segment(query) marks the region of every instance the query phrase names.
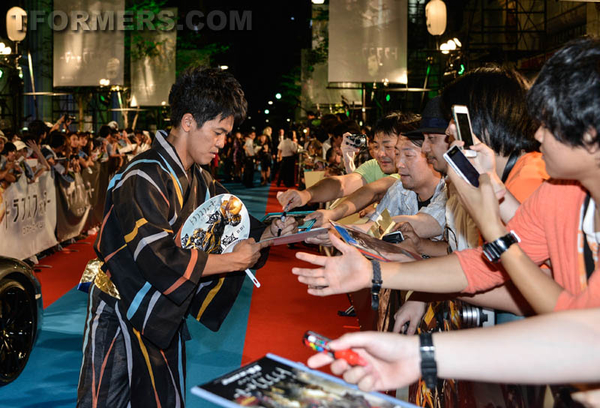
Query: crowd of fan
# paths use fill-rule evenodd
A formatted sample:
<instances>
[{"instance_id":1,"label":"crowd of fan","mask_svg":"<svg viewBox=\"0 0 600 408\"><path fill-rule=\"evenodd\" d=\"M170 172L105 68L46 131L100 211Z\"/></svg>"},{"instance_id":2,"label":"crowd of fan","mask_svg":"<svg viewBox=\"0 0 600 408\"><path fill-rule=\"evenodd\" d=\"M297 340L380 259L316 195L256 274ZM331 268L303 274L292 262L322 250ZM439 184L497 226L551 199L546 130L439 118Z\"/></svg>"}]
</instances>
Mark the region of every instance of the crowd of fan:
<instances>
[{"instance_id":1,"label":"crowd of fan","mask_svg":"<svg viewBox=\"0 0 600 408\"><path fill-rule=\"evenodd\" d=\"M52 127L40 120L33 120L22 133L0 132L0 183L3 190L24 176L32 184L43 173L50 170L68 182L73 181L74 174L91 169L95 162L105 162L113 158L112 174L132 157L150 148L152 141L152 134L147 131L127 129L119 130L115 121L101 127L98 133L72 131L70 125L74 119L65 114Z\"/></svg>"},{"instance_id":2,"label":"crowd of fan","mask_svg":"<svg viewBox=\"0 0 600 408\"><path fill-rule=\"evenodd\" d=\"M278 129L277 134L273 134L273 127L267 126L259 133L253 129L243 132L239 130L228 136L224 147L209 167L213 176L229 181L242 181L246 187L253 187L254 172L260 169L262 186L276 179L278 187L282 184L291 188L297 184L304 186L303 170L325 171L325 177L345 174L372 157L372 149L365 147L357 156L354 149L349 150L343 139L344 133L355 134L364 134L370 141L374 139L369 127L360 128L356 122L347 118L346 114L327 114L320 117L309 111L305 122Z\"/></svg>"}]
</instances>

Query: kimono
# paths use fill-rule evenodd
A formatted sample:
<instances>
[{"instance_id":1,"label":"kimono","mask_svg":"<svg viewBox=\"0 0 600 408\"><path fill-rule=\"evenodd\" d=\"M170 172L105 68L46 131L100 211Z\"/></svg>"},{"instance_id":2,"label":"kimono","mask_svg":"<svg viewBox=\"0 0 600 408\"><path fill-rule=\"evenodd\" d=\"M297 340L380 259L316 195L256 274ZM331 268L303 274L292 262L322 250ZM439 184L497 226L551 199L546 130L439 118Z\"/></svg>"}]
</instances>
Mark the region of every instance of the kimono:
<instances>
[{"instance_id":1,"label":"kimono","mask_svg":"<svg viewBox=\"0 0 600 408\"><path fill-rule=\"evenodd\" d=\"M126 168L115 175L108 185L103 222L93 249L103 263L102 270L118 290L118 296L93 284L91 288L84 335L83 358L78 390L78 406L109 407L182 407L185 403L185 341L189 339L185 318L190 314L209 329L217 331L233 305L243 283L245 272L238 272L202 277L208 254L201 250L181 248L181 230L188 216L208 198L228 191L197 164L186 172L173 146L167 143L165 131L159 131L151 149L137 156ZM258 241L265 227L251 216L251 236ZM267 251L263 251L256 267L260 267L266 261Z\"/></svg>"}]
</instances>

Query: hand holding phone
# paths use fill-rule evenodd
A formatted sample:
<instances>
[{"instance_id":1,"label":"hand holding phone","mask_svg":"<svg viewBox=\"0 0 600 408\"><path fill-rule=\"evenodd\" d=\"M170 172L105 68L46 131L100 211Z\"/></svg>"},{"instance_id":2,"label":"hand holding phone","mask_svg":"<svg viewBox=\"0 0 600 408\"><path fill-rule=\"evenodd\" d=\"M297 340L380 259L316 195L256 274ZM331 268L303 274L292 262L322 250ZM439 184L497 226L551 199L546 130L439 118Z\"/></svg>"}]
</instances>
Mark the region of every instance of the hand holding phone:
<instances>
[{"instance_id":1,"label":"hand holding phone","mask_svg":"<svg viewBox=\"0 0 600 408\"><path fill-rule=\"evenodd\" d=\"M362 366L366 366L367 362L358 354L350 349L340 350L332 350L329 346L330 339L312 331L307 331L303 337L303 343L308 347L318 352L324 352L337 359L345 359L349 364L354 366L358 365Z\"/></svg>"},{"instance_id":2,"label":"hand holding phone","mask_svg":"<svg viewBox=\"0 0 600 408\"><path fill-rule=\"evenodd\" d=\"M474 151L468 149L468 147L474 145L472 128L469 113L467 106L461 105L452 105L452 113L456 126L458 139L464 142L465 147L467 148L464 153L466 157L475 157L477 153Z\"/></svg>"},{"instance_id":3,"label":"hand holding phone","mask_svg":"<svg viewBox=\"0 0 600 408\"><path fill-rule=\"evenodd\" d=\"M458 146L453 146L444 154L444 158L457 174L463 178L466 181L475 187L479 187L479 178L480 174L471 163L465 156Z\"/></svg>"},{"instance_id":4,"label":"hand holding phone","mask_svg":"<svg viewBox=\"0 0 600 408\"><path fill-rule=\"evenodd\" d=\"M403 241L404 241L404 236L402 232L400 231L394 231L396 232L392 232L385 235L383 235L382 240L387 242L394 243L399 243Z\"/></svg>"}]
</instances>

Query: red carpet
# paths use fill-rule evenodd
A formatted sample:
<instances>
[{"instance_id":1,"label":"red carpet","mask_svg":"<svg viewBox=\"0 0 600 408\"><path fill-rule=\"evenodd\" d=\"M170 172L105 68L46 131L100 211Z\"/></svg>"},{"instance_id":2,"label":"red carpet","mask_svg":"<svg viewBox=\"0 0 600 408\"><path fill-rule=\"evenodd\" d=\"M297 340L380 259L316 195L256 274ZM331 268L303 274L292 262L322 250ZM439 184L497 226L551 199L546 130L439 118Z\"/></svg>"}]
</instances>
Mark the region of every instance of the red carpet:
<instances>
[{"instance_id":1,"label":"red carpet","mask_svg":"<svg viewBox=\"0 0 600 408\"><path fill-rule=\"evenodd\" d=\"M47 307L77 285L80 279L86 265L89 260L96 257L92 245L97 235L92 235L83 240L67 246L61 251L39 260L40 265L49 265L53 268L46 268L35 265L36 276L41 283L44 308Z\"/></svg>"},{"instance_id":2,"label":"red carpet","mask_svg":"<svg viewBox=\"0 0 600 408\"><path fill-rule=\"evenodd\" d=\"M261 287L253 291L242 363L244 364L261 357L267 353L273 353L294 361L305 362L314 352L302 345L302 337L306 330L311 330L334 339L347 332L359 330L357 318L337 316L337 311L347 309L350 304L346 295L341 295L321 298L308 295L306 286L297 281L297 277L291 273L291 267L304 264L295 258L296 251L283 246L272 247L267 265L257 272L257 277L261 283ZM285 191L285 188L278 188L272 185L269 194L266 212L278 212L282 210L275 197L277 191ZM302 244L296 244L303 251L307 251Z\"/></svg>"}]
</instances>

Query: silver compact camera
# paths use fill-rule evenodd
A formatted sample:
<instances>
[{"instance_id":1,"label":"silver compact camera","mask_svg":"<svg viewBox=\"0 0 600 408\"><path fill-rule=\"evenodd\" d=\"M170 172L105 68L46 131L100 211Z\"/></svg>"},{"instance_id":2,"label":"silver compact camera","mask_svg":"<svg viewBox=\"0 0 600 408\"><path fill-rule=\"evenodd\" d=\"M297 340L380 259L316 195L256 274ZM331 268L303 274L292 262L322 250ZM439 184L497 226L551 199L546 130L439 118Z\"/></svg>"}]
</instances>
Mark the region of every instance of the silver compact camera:
<instances>
[{"instance_id":1,"label":"silver compact camera","mask_svg":"<svg viewBox=\"0 0 600 408\"><path fill-rule=\"evenodd\" d=\"M363 134L352 134L346 137L346 143L350 146L358 149L365 148L367 145L367 136Z\"/></svg>"}]
</instances>

